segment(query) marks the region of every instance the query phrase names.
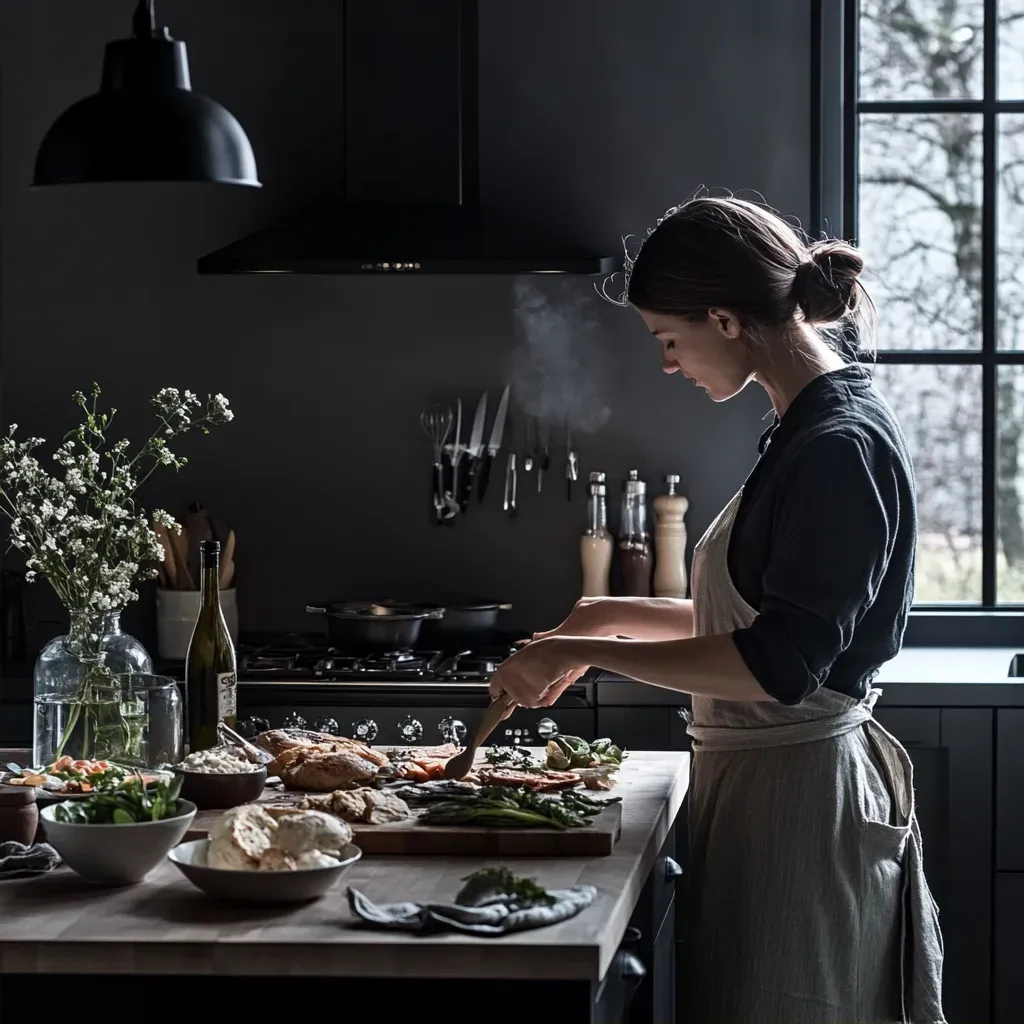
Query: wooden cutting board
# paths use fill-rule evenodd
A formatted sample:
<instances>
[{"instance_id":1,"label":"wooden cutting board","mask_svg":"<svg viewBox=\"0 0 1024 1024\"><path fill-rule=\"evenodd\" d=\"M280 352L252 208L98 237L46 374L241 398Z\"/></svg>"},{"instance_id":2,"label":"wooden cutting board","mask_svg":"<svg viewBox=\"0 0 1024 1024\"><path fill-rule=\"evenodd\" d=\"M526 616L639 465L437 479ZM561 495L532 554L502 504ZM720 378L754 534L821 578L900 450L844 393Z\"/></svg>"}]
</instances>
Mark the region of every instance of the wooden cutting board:
<instances>
[{"instance_id":1,"label":"wooden cutting board","mask_svg":"<svg viewBox=\"0 0 1024 1024\"><path fill-rule=\"evenodd\" d=\"M413 819L379 825L350 823L354 834L353 842L366 854L497 856L606 856L611 854L621 831L621 803L615 803L606 808L587 827L564 829L516 828L500 829L465 826L442 826L419 824ZM184 841L206 837L211 824L224 812L218 810L198 811ZM277 805L299 803L306 794L267 789L259 802Z\"/></svg>"}]
</instances>

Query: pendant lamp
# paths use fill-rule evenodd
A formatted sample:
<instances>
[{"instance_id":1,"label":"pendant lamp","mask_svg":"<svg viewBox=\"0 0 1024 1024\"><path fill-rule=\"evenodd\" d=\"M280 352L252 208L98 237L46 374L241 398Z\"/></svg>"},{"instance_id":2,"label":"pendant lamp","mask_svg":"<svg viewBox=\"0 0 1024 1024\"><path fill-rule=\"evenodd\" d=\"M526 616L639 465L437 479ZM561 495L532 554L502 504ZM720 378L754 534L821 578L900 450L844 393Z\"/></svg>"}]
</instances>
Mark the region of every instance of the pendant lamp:
<instances>
[{"instance_id":1,"label":"pendant lamp","mask_svg":"<svg viewBox=\"0 0 1024 1024\"><path fill-rule=\"evenodd\" d=\"M220 104L192 91L185 43L172 39L166 27L157 31L154 0L139 0L133 19L133 36L106 43L100 91L74 104L59 117L44 137L36 158L33 186L46 186L109 182L206 182L260 187L251 144L238 120Z\"/></svg>"}]
</instances>

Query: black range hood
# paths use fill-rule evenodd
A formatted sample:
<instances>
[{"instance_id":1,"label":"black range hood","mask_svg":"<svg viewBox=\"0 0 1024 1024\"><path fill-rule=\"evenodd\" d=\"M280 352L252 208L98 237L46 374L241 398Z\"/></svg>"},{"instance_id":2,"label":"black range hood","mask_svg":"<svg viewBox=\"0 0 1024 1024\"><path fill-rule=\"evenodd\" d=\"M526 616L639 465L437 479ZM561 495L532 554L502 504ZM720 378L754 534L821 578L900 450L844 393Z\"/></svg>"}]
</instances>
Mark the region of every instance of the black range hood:
<instances>
[{"instance_id":1,"label":"black range hood","mask_svg":"<svg viewBox=\"0 0 1024 1024\"><path fill-rule=\"evenodd\" d=\"M199 259L198 270L204 274L280 273L319 274L525 274L532 273L611 274L618 268L617 259L562 240L521 221L479 207L477 0L345 0L343 125L345 172L336 197Z\"/></svg>"}]
</instances>

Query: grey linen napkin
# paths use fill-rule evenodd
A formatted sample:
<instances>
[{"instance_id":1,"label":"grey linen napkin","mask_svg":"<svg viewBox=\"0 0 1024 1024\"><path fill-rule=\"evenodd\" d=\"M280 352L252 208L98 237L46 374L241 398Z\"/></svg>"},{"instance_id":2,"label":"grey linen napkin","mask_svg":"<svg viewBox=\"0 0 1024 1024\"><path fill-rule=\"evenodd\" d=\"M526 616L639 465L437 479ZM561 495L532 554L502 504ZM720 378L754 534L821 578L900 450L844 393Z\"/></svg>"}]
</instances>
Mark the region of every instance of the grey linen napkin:
<instances>
[{"instance_id":1,"label":"grey linen napkin","mask_svg":"<svg viewBox=\"0 0 1024 1024\"><path fill-rule=\"evenodd\" d=\"M4 879L45 873L60 865L60 857L53 847L45 843L39 843L28 847L15 841L0 843L0 879Z\"/></svg>"},{"instance_id":2,"label":"grey linen napkin","mask_svg":"<svg viewBox=\"0 0 1024 1024\"><path fill-rule=\"evenodd\" d=\"M571 918L593 903L597 894L595 886L579 885L563 890L549 891L554 903L523 905L506 894L475 885L471 882L460 891L452 904L422 904L411 902L375 904L360 892L350 887L347 891L350 908L355 915L368 924L377 927L425 934L447 931L455 931L483 936L499 936L517 931L552 925Z\"/></svg>"}]
</instances>

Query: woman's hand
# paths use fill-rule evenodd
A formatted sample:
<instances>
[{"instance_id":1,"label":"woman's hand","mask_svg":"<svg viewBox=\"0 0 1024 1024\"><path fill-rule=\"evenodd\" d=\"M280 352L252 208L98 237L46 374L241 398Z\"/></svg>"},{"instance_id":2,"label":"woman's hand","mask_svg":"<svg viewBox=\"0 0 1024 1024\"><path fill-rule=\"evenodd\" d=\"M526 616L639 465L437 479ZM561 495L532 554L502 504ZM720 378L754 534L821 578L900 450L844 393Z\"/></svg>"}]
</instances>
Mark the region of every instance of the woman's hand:
<instances>
[{"instance_id":1,"label":"woman's hand","mask_svg":"<svg viewBox=\"0 0 1024 1024\"><path fill-rule=\"evenodd\" d=\"M514 698L518 705L530 708L551 706L562 693L585 673L589 666L581 662L577 646L571 638L549 637L532 641L503 662L491 678L490 693L492 700L505 693Z\"/></svg>"}]
</instances>

